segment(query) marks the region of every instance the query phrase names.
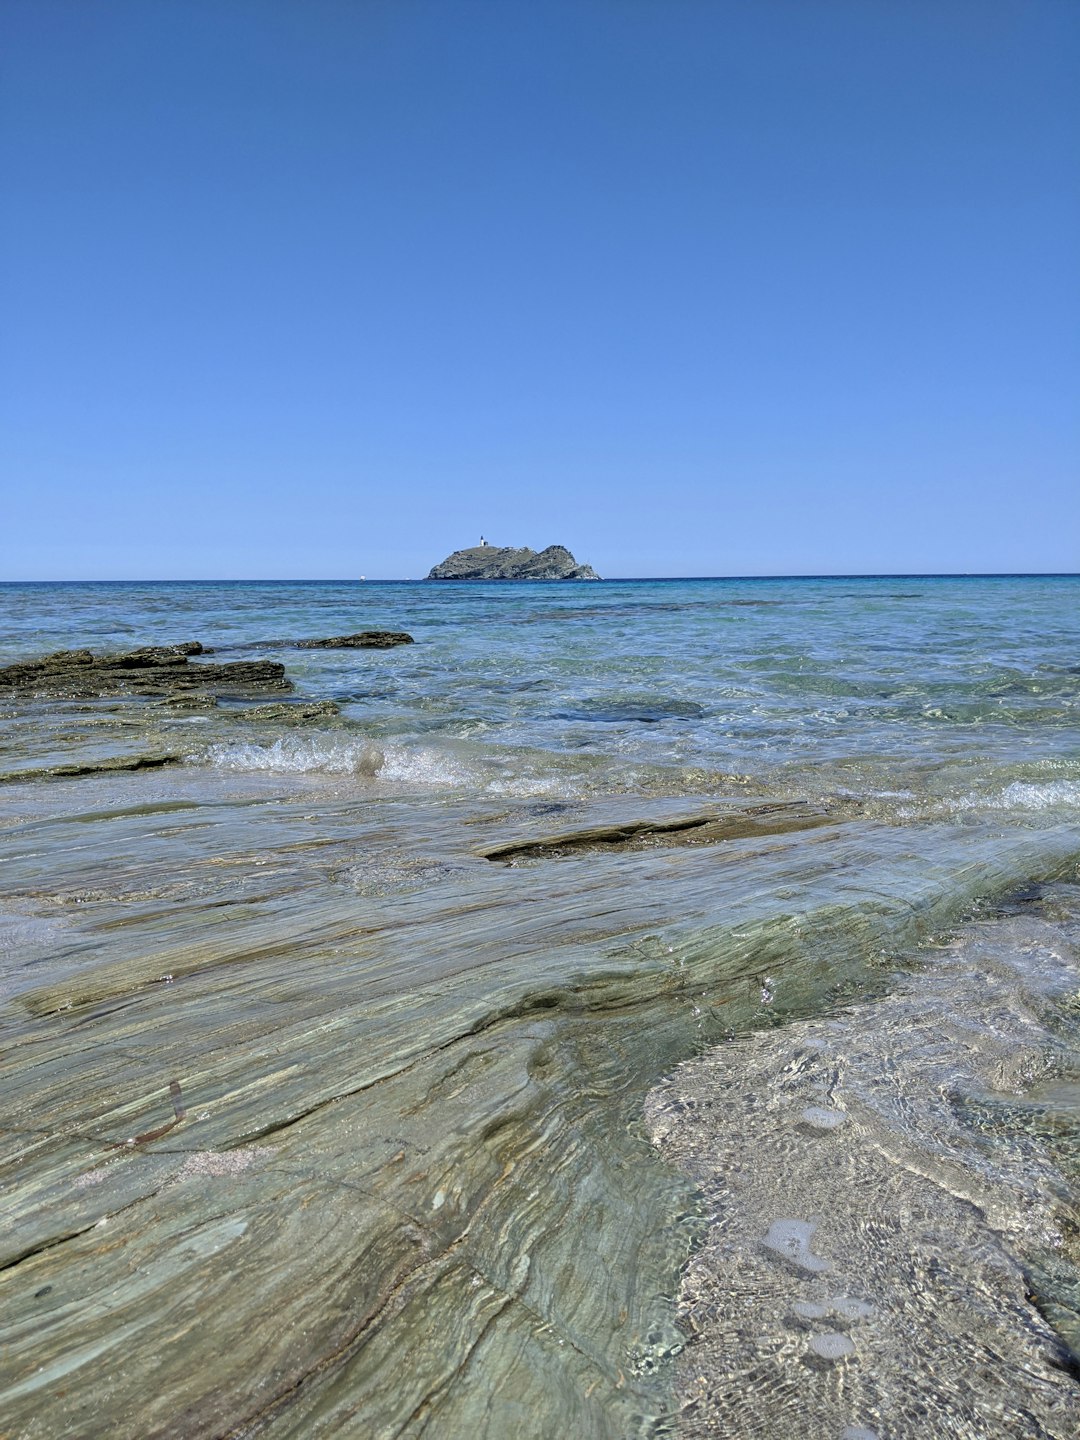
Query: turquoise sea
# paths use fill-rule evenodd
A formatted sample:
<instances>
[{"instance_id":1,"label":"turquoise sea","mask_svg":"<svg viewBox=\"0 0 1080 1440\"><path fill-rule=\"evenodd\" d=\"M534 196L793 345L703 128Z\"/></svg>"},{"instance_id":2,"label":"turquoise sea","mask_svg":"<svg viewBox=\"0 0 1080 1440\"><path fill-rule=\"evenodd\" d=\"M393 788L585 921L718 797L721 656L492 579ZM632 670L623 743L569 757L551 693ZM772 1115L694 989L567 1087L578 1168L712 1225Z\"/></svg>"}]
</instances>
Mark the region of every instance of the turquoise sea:
<instances>
[{"instance_id":1,"label":"turquoise sea","mask_svg":"<svg viewBox=\"0 0 1080 1440\"><path fill-rule=\"evenodd\" d=\"M204 720L178 728L193 761L240 769L348 772L366 740L388 747L382 773L404 785L506 787L517 793L576 794L669 785L677 791L730 776L791 793L844 794L904 818L940 814L1074 812L1080 793L1076 733L1080 667L1080 577L904 578L847 579L625 581L596 584L258 583L8 585L1 590L0 656L5 662L62 648L118 649L190 639L258 655L260 640L393 626L413 633L417 648L383 657L315 651L290 657L289 670L303 694L340 701L348 724L331 738L203 745Z\"/></svg>"},{"instance_id":2,"label":"turquoise sea","mask_svg":"<svg viewBox=\"0 0 1080 1440\"><path fill-rule=\"evenodd\" d=\"M87 698L0 688L0 1027L4 1032L0 1432L15 1437L192 1435L874 1437L1076 1435L1080 1414L1080 576L610 580L598 583L246 582L0 585L0 667L67 648L109 653L197 640L213 652L188 662L278 659L293 685L280 707L227 694L182 707L154 695ZM282 648L280 641L405 629L416 643L386 650Z\"/></svg>"}]
</instances>

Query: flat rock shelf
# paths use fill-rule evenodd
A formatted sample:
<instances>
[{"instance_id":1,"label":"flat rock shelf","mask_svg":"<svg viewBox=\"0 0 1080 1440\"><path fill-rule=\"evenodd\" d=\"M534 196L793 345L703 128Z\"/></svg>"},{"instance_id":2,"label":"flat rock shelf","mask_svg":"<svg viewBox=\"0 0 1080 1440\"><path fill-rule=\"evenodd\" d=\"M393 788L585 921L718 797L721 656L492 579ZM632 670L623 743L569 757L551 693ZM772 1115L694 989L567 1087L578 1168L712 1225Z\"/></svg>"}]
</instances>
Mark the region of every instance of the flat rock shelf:
<instances>
[{"instance_id":1,"label":"flat rock shelf","mask_svg":"<svg viewBox=\"0 0 1080 1440\"><path fill-rule=\"evenodd\" d=\"M761 1020L764 976L772 989L766 1021L796 1022L889 955L957 923L976 897L1056 873L1077 855L1073 829L1002 833L997 826L885 826L799 804L614 801L560 808L556 826L525 803L455 805L353 797L265 779L169 771L48 786L32 817L11 785L0 831L3 986L0 1398L5 1433L27 1440L109 1433L112 1437L524 1436L605 1440L669 1433L677 1408L675 1361L688 1336L676 1321L680 1266L708 1230L708 1204L695 1180L663 1162L640 1117L649 1088L681 1061ZM835 1324L817 1327L820 1365L844 1364ZM1031 1385L1053 1385L1050 1366L1032 1357ZM706 844L667 843L696 827L712 827Z\"/></svg>"}]
</instances>

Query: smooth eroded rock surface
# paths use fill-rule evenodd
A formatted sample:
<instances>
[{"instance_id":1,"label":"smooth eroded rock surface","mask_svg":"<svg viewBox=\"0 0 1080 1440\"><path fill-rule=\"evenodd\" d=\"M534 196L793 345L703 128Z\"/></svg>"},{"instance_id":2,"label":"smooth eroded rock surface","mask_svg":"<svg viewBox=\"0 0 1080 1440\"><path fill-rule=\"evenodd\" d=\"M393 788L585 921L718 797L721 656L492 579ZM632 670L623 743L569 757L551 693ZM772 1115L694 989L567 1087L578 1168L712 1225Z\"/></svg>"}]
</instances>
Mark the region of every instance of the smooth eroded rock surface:
<instances>
[{"instance_id":1,"label":"smooth eroded rock surface","mask_svg":"<svg viewBox=\"0 0 1080 1440\"><path fill-rule=\"evenodd\" d=\"M530 835L537 853L562 834L661 825L689 806L584 805L555 832L514 807L502 818L420 800L359 800L307 779L291 794L280 777L239 779L178 770L47 787L28 818L16 786L0 791L1 928L0 1414L18 1440L109 1434L115 1440L203 1437L529 1436L529 1440L624 1440L669 1423L672 1360L685 1341L673 1321L677 1270L704 1221L690 1184L662 1163L639 1129L647 1087L682 1058L760 1017L761 966L776 972L773 1014L792 1019L826 986L853 981L883 945L910 945L1007 876L1044 874L1076 851L1072 833L1002 836L993 827L892 829L854 821L779 833L756 828L719 846L598 851L524 866L492 865L484 854ZM759 1243L776 1217L802 1213L770 1196L771 1216L754 1230L755 1257L774 1268L789 1306L792 1272ZM822 1249L842 1255L832 1224L821 1221Z\"/></svg>"}]
</instances>

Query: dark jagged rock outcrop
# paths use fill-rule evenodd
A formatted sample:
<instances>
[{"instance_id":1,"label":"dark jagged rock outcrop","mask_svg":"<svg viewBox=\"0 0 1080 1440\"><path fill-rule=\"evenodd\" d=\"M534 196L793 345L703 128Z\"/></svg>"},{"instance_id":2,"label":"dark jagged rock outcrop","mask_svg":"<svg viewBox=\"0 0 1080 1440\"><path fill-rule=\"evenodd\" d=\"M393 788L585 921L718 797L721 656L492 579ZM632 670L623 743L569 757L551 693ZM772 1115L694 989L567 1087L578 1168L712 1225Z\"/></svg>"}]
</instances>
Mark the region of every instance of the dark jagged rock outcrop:
<instances>
[{"instance_id":1,"label":"dark jagged rock outcrop","mask_svg":"<svg viewBox=\"0 0 1080 1440\"><path fill-rule=\"evenodd\" d=\"M0 693L16 691L64 698L93 698L103 696L160 696L192 691L243 698L292 690L282 664L270 661L245 661L222 664L199 662L190 665L188 657L204 653L199 641L168 647L148 647L116 655L95 655L89 650L61 651L37 660L20 662L0 669Z\"/></svg>"},{"instance_id":2,"label":"dark jagged rock outcrop","mask_svg":"<svg viewBox=\"0 0 1080 1440\"><path fill-rule=\"evenodd\" d=\"M427 580L472 580L476 581L513 580L596 580L600 578L589 565L579 565L570 551L561 545L551 545L539 553L527 547L520 548L483 545L456 551L429 572Z\"/></svg>"},{"instance_id":3,"label":"dark jagged rock outcrop","mask_svg":"<svg viewBox=\"0 0 1080 1440\"><path fill-rule=\"evenodd\" d=\"M210 663L204 658L188 663L191 657L205 657L215 652L196 640L171 646L150 646L119 654L97 655L87 649L67 650L0 668L0 694L22 693L69 699L91 699L108 696L156 697L182 708L213 708L215 697L250 699L292 691L293 686L280 662L260 659ZM377 630L335 637L251 642L228 648L234 650L279 648L322 649L388 648L413 643L413 637L405 632Z\"/></svg>"}]
</instances>

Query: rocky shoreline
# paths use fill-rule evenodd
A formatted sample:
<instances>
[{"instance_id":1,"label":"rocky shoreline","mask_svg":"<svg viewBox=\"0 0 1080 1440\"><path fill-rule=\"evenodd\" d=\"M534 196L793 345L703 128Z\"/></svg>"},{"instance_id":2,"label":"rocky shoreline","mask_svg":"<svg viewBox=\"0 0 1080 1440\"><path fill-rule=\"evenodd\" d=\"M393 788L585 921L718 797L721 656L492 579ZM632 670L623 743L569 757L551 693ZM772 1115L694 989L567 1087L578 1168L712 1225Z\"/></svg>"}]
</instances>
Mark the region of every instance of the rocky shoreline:
<instances>
[{"instance_id":1,"label":"rocky shoreline","mask_svg":"<svg viewBox=\"0 0 1080 1440\"><path fill-rule=\"evenodd\" d=\"M198 689L220 694L245 695L289 691L293 687L280 663L268 661L235 662L228 664L189 664L189 656L203 653L201 644L195 643L170 647L149 647L117 655L95 655L89 650L60 651L37 660L15 664L0 670L0 691L16 691L67 698L91 698L116 695L157 696Z\"/></svg>"},{"instance_id":2,"label":"rocky shoreline","mask_svg":"<svg viewBox=\"0 0 1080 1440\"><path fill-rule=\"evenodd\" d=\"M95 654L88 649L67 650L0 668L0 695L18 693L52 698L85 699L113 696L192 699L196 697L249 699L290 692L294 687L281 662L265 660L208 663L200 657L216 653L196 640L169 646L152 646L115 654ZM257 646L236 648L352 649L363 648L383 649L414 642L406 632L368 631L337 637L259 642Z\"/></svg>"}]
</instances>

